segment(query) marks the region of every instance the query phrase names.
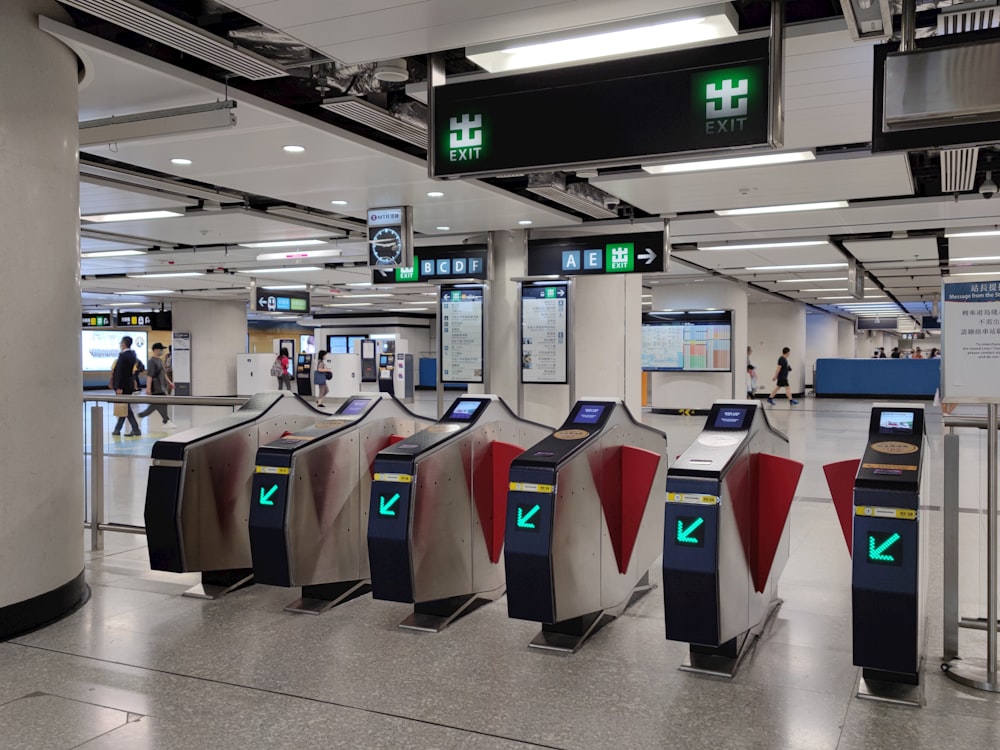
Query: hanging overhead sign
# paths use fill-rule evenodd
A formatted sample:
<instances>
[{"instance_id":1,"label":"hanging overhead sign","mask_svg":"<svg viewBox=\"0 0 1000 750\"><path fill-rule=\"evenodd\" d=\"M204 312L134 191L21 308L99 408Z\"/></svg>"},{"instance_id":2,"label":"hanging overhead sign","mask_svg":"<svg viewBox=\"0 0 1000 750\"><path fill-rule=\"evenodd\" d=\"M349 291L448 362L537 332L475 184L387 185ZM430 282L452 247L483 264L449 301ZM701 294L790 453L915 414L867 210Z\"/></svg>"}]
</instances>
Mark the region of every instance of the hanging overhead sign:
<instances>
[{"instance_id":1,"label":"hanging overhead sign","mask_svg":"<svg viewBox=\"0 0 1000 750\"><path fill-rule=\"evenodd\" d=\"M663 231L636 234L605 235L528 241L528 276L638 273L656 273L665 271L665 244Z\"/></svg>"},{"instance_id":2,"label":"hanging overhead sign","mask_svg":"<svg viewBox=\"0 0 1000 750\"><path fill-rule=\"evenodd\" d=\"M392 269L374 268L373 273L373 284L383 284L436 281L458 279L477 279L486 280L488 276L487 261L488 249L486 244L429 247L425 246L414 249L412 266Z\"/></svg>"},{"instance_id":3,"label":"hanging overhead sign","mask_svg":"<svg viewBox=\"0 0 1000 750\"><path fill-rule=\"evenodd\" d=\"M310 292L300 292L284 291L280 292L270 291L262 287L257 287L254 303L255 312L288 313L300 313L304 314L310 312Z\"/></svg>"},{"instance_id":4,"label":"hanging overhead sign","mask_svg":"<svg viewBox=\"0 0 1000 750\"><path fill-rule=\"evenodd\" d=\"M412 266L413 247L412 206L369 209L367 214L369 257L369 266L383 269Z\"/></svg>"},{"instance_id":5,"label":"hanging overhead sign","mask_svg":"<svg viewBox=\"0 0 1000 750\"><path fill-rule=\"evenodd\" d=\"M433 130L430 140L429 173L438 178L602 164L629 164L677 154L771 145L769 114L769 40L764 38L558 69L431 87Z\"/></svg>"}]
</instances>

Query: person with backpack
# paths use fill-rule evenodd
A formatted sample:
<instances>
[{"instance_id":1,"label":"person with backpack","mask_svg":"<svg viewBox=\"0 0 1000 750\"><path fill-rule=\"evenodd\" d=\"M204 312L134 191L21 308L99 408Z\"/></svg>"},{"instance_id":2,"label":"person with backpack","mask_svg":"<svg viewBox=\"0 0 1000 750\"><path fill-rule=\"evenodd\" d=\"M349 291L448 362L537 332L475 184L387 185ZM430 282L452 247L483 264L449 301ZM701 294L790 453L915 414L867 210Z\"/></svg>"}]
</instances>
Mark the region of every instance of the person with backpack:
<instances>
[{"instance_id":1,"label":"person with backpack","mask_svg":"<svg viewBox=\"0 0 1000 750\"><path fill-rule=\"evenodd\" d=\"M152 348L152 356L149 361L146 383L146 392L150 395L167 395L172 384L166 374L165 368L160 358L164 350L163 344L156 342ZM151 404L137 415L140 419L148 417L155 411L159 413L162 419L163 427L167 429L175 429L176 425L169 419L166 404Z\"/></svg>"},{"instance_id":2,"label":"person with backpack","mask_svg":"<svg viewBox=\"0 0 1000 750\"><path fill-rule=\"evenodd\" d=\"M130 395L136 391L136 379L135 372L137 368L145 369L131 348L133 340L130 336L124 336L120 343L120 353L112 370L111 386L117 395ZM124 414L119 415L112 434L120 437L122 427L127 417L131 432L126 433L126 437L136 437L142 435L130 403L117 406L125 406Z\"/></svg>"},{"instance_id":3,"label":"person with backpack","mask_svg":"<svg viewBox=\"0 0 1000 750\"><path fill-rule=\"evenodd\" d=\"M271 367L270 374L277 378L278 386L278 390L286 389L291 391L291 383L292 377L289 368L290 359L288 349L283 346Z\"/></svg>"}]
</instances>

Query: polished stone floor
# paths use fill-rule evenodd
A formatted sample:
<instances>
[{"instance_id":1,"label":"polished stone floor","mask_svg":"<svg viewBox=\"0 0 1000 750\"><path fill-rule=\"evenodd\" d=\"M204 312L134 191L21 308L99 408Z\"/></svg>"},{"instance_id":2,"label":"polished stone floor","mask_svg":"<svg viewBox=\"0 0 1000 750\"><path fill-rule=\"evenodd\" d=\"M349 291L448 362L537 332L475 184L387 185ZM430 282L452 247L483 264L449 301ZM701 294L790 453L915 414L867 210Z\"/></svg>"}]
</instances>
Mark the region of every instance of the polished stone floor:
<instances>
[{"instance_id":1,"label":"polished stone floor","mask_svg":"<svg viewBox=\"0 0 1000 750\"><path fill-rule=\"evenodd\" d=\"M678 672L687 647L664 639L662 594L659 587L602 630L573 657L541 653L526 647L539 626L507 618L504 599L486 606L437 635L398 629L410 607L363 597L317 617L282 612L293 591L256 585L211 602L180 596L198 578L150 571L143 536L106 534L104 550L86 554L92 599L76 613L42 630L0 644L0 748L116 750L143 748L472 748L844 748L992 748L1000 745L1000 696L964 688L947 679L939 668L942 650L940 505L942 424L939 413L928 420L933 467L927 513L930 565L923 709L857 700L858 669L851 665L850 563L821 469L824 463L860 456L865 440L870 402L807 400L795 408L782 401L766 410L774 426L789 434L791 456L806 464L791 515L791 555L780 584L782 606L732 681ZM980 617L985 610L981 566L982 438L973 430L963 435L963 588L962 613ZM121 504L114 512L141 518L145 467L141 459L116 454L106 461ZM704 418L644 414L644 420L668 432L671 458L683 451L700 429ZM962 655L982 656L986 648L982 632L962 631ZM429 414L431 398L420 398L416 410ZM650 577L658 586L661 576L657 562ZM178 412L174 418L184 427L190 416ZM155 436L130 441L150 445Z\"/></svg>"}]
</instances>

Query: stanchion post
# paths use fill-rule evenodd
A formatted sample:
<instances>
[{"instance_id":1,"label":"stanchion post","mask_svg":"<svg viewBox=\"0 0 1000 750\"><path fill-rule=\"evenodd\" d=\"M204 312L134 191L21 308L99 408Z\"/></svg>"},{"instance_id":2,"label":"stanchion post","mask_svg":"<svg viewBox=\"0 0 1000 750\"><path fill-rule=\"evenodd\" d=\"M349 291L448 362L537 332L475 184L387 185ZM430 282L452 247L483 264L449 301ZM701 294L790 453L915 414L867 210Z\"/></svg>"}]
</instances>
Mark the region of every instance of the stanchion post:
<instances>
[{"instance_id":1,"label":"stanchion post","mask_svg":"<svg viewBox=\"0 0 1000 750\"><path fill-rule=\"evenodd\" d=\"M949 428L943 439L944 462L943 491L943 656L946 661L959 657L959 461L960 437L954 433L953 428Z\"/></svg>"},{"instance_id":2,"label":"stanchion post","mask_svg":"<svg viewBox=\"0 0 1000 750\"><path fill-rule=\"evenodd\" d=\"M91 551L103 550L103 531L101 527L104 522L104 428L103 418L104 410L100 403L95 403L90 410L91 475L90 488Z\"/></svg>"},{"instance_id":3,"label":"stanchion post","mask_svg":"<svg viewBox=\"0 0 1000 750\"><path fill-rule=\"evenodd\" d=\"M987 682L995 686L997 682L997 589L997 462L997 404L992 402L988 405L987 474L987 567Z\"/></svg>"}]
</instances>

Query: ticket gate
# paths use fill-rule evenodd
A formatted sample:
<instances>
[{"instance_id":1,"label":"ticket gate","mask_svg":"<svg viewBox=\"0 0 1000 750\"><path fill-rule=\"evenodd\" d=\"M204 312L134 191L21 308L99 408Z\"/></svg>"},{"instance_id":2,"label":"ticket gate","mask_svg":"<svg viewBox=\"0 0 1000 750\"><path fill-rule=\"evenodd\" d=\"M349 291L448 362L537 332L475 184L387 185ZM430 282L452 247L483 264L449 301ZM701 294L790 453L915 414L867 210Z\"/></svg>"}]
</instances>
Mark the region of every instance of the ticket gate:
<instances>
[{"instance_id":1,"label":"ticket gate","mask_svg":"<svg viewBox=\"0 0 1000 750\"><path fill-rule=\"evenodd\" d=\"M667 471L663 545L663 579L666 639L689 643L689 654L681 670L733 677L741 660L779 604L777 584L789 555L788 515L803 464L788 459L788 439L769 424L765 411L756 401L718 401L711 407L704 430Z\"/></svg>"},{"instance_id":2,"label":"ticket gate","mask_svg":"<svg viewBox=\"0 0 1000 750\"><path fill-rule=\"evenodd\" d=\"M349 397L332 416L284 435L258 448L251 497L249 529L255 583L302 588L302 596L284 609L292 612L316 614L370 591L367 532L372 463L379 451L429 425L433 421L413 414L388 394L370 393Z\"/></svg>"},{"instance_id":3,"label":"ticket gate","mask_svg":"<svg viewBox=\"0 0 1000 750\"><path fill-rule=\"evenodd\" d=\"M375 460L368 519L368 545L373 598L414 604L414 611L399 627L432 632L441 631L457 618L504 594L503 548L507 474L511 460L550 429L518 418L497 395L463 395L457 399L438 422L379 453Z\"/></svg>"},{"instance_id":4,"label":"ticket gate","mask_svg":"<svg viewBox=\"0 0 1000 750\"><path fill-rule=\"evenodd\" d=\"M146 490L145 511L146 536L152 569L171 572L202 572L202 582L186 592L187 596L211 599L252 582L252 565L248 524L251 485L254 475L254 459L259 446L270 442L286 432L293 432L329 415L314 408L300 397L285 391L257 393L233 414L206 425L179 432L159 440L153 446Z\"/></svg>"},{"instance_id":5,"label":"ticket gate","mask_svg":"<svg viewBox=\"0 0 1000 750\"><path fill-rule=\"evenodd\" d=\"M637 422L623 402L615 399L588 399L577 402L562 426L514 460L510 468L505 541L508 616L543 623L531 647L568 653L576 652L592 634L622 613L633 602L650 590L647 573L660 552L662 494L665 482L667 441L666 434Z\"/></svg>"},{"instance_id":6,"label":"ticket gate","mask_svg":"<svg viewBox=\"0 0 1000 750\"><path fill-rule=\"evenodd\" d=\"M926 457L924 449L925 434L924 407L919 403L874 404L871 415L867 445L862 459L842 462L824 467L852 555L852 604L853 664L863 667L858 696L920 706L919 677L923 659L926 583L926 529L920 518ZM849 470L853 475L853 488L836 478Z\"/></svg>"}]
</instances>

